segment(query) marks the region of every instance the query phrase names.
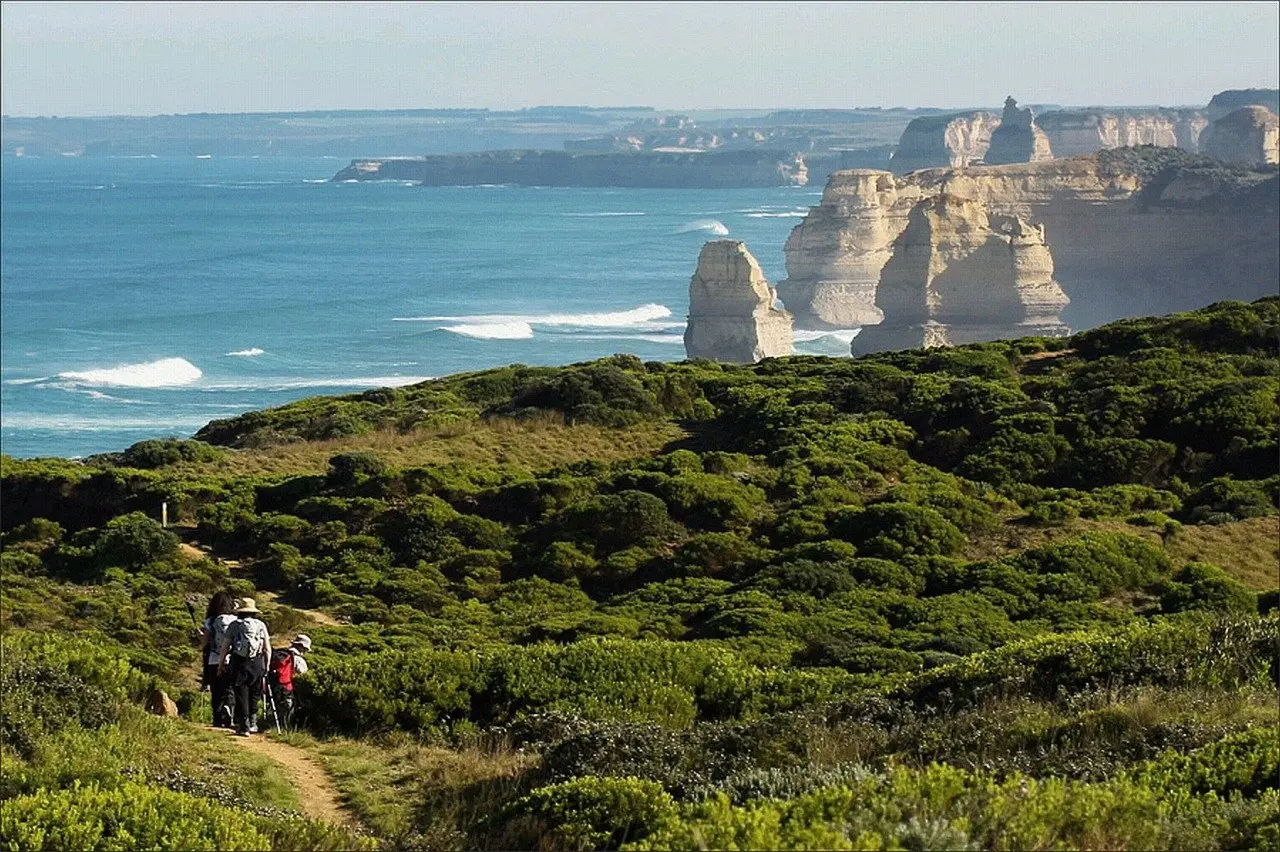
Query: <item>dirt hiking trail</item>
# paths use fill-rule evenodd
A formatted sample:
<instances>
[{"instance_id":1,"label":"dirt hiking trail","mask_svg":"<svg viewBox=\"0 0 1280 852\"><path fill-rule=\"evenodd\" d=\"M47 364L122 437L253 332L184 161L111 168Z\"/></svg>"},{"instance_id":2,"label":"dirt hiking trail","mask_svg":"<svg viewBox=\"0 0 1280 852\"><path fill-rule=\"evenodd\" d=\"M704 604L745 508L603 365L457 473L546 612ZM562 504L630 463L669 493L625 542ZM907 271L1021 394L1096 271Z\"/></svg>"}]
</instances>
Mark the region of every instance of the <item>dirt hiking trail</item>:
<instances>
[{"instance_id":1,"label":"dirt hiking trail","mask_svg":"<svg viewBox=\"0 0 1280 852\"><path fill-rule=\"evenodd\" d=\"M228 737L241 747L280 763L292 778L299 797L303 814L309 818L353 829L358 828L358 823L341 803L338 793L331 779L319 764L302 749L259 735L240 737L227 732Z\"/></svg>"}]
</instances>

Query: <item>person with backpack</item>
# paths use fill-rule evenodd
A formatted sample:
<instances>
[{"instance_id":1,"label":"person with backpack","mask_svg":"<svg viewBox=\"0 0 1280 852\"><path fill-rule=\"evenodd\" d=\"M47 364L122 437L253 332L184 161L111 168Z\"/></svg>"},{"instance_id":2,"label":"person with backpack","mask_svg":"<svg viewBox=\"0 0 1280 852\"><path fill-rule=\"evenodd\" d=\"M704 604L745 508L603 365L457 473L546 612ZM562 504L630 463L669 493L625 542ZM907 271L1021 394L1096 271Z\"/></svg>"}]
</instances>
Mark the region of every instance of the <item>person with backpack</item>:
<instances>
[{"instance_id":1,"label":"person with backpack","mask_svg":"<svg viewBox=\"0 0 1280 852\"><path fill-rule=\"evenodd\" d=\"M308 665L304 655L311 650L312 640L305 634L299 634L288 647L274 652L268 679L277 714L282 717L279 721L286 727L290 727L295 706L293 677L307 673Z\"/></svg>"},{"instance_id":2,"label":"person with backpack","mask_svg":"<svg viewBox=\"0 0 1280 852\"><path fill-rule=\"evenodd\" d=\"M234 716L234 697L227 674L219 666L226 660L218 654L223 645L227 627L235 621L235 599L229 591L220 591L213 595L208 604L206 618L199 630L203 662L201 686L210 690L211 696L213 723L214 727L231 728Z\"/></svg>"},{"instance_id":3,"label":"person with backpack","mask_svg":"<svg viewBox=\"0 0 1280 852\"><path fill-rule=\"evenodd\" d=\"M235 726L237 735L246 737L257 731L256 720L260 695L272 653L269 632L265 623L255 616L261 615L253 599L247 597L242 599L235 613L238 618L227 627L221 651L224 662L220 662L220 672L226 668L226 658L230 660L230 681L235 694L236 710Z\"/></svg>"}]
</instances>

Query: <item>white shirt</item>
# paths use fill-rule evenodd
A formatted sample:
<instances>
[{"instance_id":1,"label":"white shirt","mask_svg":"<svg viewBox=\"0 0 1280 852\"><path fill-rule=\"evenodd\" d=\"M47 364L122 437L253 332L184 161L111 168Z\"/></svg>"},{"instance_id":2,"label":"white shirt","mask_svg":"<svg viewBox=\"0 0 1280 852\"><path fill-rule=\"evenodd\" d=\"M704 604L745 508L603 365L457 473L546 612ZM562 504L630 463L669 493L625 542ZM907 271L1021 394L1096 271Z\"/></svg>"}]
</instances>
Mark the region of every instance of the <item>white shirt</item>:
<instances>
[{"instance_id":1,"label":"white shirt","mask_svg":"<svg viewBox=\"0 0 1280 852\"><path fill-rule=\"evenodd\" d=\"M236 620L236 616L231 614L222 614L206 619L202 628L207 640L205 652L205 664L210 665L216 665L220 663L218 652L225 639L227 627Z\"/></svg>"}]
</instances>

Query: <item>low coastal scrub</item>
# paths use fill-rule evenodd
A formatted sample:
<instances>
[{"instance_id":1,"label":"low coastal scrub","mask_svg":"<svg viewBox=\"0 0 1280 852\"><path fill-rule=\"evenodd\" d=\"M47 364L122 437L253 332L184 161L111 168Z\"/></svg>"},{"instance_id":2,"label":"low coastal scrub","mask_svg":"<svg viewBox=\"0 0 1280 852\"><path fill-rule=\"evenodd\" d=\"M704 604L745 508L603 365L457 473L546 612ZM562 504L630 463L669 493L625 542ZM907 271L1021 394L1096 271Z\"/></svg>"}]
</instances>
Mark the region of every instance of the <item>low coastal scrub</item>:
<instances>
[{"instance_id":1,"label":"low coastal scrub","mask_svg":"<svg viewBox=\"0 0 1280 852\"><path fill-rule=\"evenodd\" d=\"M300 739L334 769L355 811L390 844L406 848L1160 848L1265 848L1276 840L1277 559L1280 298L1109 325L1060 340L1031 339L842 359L795 357L748 366L648 363L626 356L557 368L515 366L343 397L317 398L210 424L192 441L152 441L86 461L0 459L4 584L0 592L4 832L23 846L226 846L344 848L360 839L297 820L289 794L259 765L228 786L205 782L209 743L180 737L136 706L158 684L194 707L192 615L218 589L256 596L277 636L305 627L315 642L310 674L298 680ZM251 801L279 810L280 832ZM147 820L170 814L174 834Z\"/></svg>"}]
</instances>

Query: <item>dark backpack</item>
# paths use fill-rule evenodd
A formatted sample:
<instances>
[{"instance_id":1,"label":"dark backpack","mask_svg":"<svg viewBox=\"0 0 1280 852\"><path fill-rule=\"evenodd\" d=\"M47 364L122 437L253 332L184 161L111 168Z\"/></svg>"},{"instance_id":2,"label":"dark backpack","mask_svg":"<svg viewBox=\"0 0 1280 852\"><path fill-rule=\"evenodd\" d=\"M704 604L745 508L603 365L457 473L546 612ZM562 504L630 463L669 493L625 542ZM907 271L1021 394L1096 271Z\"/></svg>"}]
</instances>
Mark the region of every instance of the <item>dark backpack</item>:
<instances>
[{"instance_id":1,"label":"dark backpack","mask_svg":"<svg viewBox=\"0 0 1280 852\"><path fill-rule=\"evenodd\" d=\"M274 651L271 660L270 674L274 682L286 691L292 692L292 681L294 670L294 656L292 650L286 648Z\"/></svg>"}]
</instances>

